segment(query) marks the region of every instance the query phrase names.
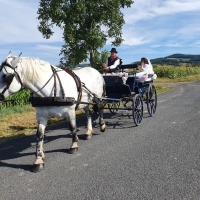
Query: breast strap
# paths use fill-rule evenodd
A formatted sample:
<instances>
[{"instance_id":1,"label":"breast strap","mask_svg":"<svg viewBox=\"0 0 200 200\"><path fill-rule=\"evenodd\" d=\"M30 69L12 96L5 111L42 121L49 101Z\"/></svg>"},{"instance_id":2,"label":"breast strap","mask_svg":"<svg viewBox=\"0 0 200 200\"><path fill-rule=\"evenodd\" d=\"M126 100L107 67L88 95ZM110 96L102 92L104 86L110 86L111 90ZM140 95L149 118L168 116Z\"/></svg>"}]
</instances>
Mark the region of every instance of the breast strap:
<instances>
[{"instance_id":1,"label":"breast strap","mask_svg":"<svg viewBox=\"0 0 200 200\"><path fill-rule=\"evenodd\" d=\"M76 103L77 101L75 109L77 109L80 103L80 101L82 97L82 86L80 78L71 70L70 69L62 68L65 72L67 72L71 77L72 75L72 77L74 80L76 84L78 93L78 97Z\"/></svg>"}]
</instances>

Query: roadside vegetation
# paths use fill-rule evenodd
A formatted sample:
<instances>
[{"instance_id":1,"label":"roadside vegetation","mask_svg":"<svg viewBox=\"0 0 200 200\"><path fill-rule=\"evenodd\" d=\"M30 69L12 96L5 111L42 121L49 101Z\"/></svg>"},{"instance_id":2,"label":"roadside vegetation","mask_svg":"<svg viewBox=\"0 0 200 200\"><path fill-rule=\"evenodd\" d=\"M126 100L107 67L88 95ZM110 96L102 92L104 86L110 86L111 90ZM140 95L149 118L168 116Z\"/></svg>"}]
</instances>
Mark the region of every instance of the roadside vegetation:
<instances>
[{"instance_id":1,"label":"roadside vegetation","mask_svg":"<svg viewBox=\"0 0 200 200\"><path fill-rule=\"evenodd\" d=\"M3 103L0 107L0 142L7 140L11 138L30 134L36 132L37 125L35 113L35 109L27 102L30 96L30 92L26 89L22 89L22 90L15 94L9 97L7 102ZM158 77L154 82L158 94L171 90L174 86L170 86L169 87L170 83L174 83L194 81L200 80L200 67L175 67L177 68L166 66L168 67L162 67L158 66L153 68ZM51 118L48 123L47 128L49 127L58 125L59 123L63 123L64 119ZM76 112L79 117L85 112L81 110Z\"/></svg>"},{"instance_id":2,"label":"roadside vegetation","mask_svg":"<svg viewBox=\"0 0 200 200\"><path fill-rule=\"evenodd\" d=\"M36 114L35 108L32 107L30 103L28 105L8 107L6 109L5 107L0 109L0 143L16 137L18 137L31 134L36 132L37 127ZM49 127L56 126L65 121L64 119L52 118L48 121L47 128L46 127L47 131ZM80 111L76 111L77 116L80 117L82 116L84 112L83 110L78 110Z\"/></svg>"},{"instance_id":3,"label":"roadside vegetation","mask_svg":"<svg viewBox=\"0 0 200 200\"><path fill-rule=\"evenodd\" d=\"M180 67L164 66L154 66L154 71L157 75L157 76L161 78L178 79L188 77L188 76L200 74L200 67Z\"/></svg>"}]
</instances>

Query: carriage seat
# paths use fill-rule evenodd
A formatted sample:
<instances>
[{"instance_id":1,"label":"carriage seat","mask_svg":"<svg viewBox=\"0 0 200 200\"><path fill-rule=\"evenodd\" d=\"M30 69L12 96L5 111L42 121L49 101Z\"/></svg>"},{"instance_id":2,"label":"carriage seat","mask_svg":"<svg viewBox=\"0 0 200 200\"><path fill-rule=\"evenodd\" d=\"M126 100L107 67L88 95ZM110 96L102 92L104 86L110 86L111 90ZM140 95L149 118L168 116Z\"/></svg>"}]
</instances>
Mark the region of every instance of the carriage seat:
<instances>
[{"instance_id":1,"label":"carriage seat","mask_svg":"<svg viewBox=\"0 0 200 200\"><path fill-rule=\"evenodd\" d=\"M116 76L117 75L113 76L112 75L108 76L103 76L105 83L105 84L110 86L113 85L122 85L123 83L122 77Z\"/></svg>"},{"instance_id":2,"label":"carriage seat","mask_svg":"<svg viewBox=\"0 0 200 200\"><path fill-rule=\"evenodd\" d=\"M125 84L122 78L123 77L117 76L103 76L105 82L106 88L106 95L111 98L121 98L125 95L126 97L126 95L130 95L131 93L131 87L130 89L129 85Z\"/></svg>"}]
</instances>

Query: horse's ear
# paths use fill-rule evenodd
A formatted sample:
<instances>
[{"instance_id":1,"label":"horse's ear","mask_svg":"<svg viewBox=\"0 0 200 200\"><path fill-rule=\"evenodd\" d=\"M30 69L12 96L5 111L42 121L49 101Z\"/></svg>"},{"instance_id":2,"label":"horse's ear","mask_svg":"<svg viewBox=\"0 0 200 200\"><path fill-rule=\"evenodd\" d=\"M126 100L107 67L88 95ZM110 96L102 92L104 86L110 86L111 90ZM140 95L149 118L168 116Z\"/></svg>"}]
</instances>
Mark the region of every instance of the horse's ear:
<instances>
[{"instance_id":1,"label":"horse's ear","mask_svg":"<svg viewBox=\"0 0 200 200\"><path fill-rule=\"evenodd\" d=\"M12 52L10 51L7 57L7 58L12 56Z\"/></svg>"},{"instance_id":2,"label":"horse's ear","mask_svg":"<svg viewBox=\"0 0 200 200\"><path fill-rule=\"evenodd\" d=\"M14 69L19 61L20 57L22 53L22 52L18 55L20 56L15 57L12 61L11 64L13 68L14 66Z\"/></svg>"}]
</instances>

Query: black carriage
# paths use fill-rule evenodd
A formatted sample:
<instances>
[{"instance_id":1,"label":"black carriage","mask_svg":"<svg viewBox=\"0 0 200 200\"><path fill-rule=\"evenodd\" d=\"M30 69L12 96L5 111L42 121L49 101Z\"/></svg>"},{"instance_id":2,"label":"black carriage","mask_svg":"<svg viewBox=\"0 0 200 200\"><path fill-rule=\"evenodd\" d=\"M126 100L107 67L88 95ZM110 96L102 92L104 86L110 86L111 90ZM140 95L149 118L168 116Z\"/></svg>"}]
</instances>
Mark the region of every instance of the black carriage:
<instances>
[{"instance_id":1,"label":"black carriage","mask_svg":"<svg viewBox=\"0 0 200 200\"><path fill-rule=\"evenodd\" d=\"M155 86L153 84L153 74L149 75L147 80L143 82L138 82L137 85L135 84L137 80L136 73L138 66L137 64L130 64L128 65L121 65L121 73L122 77L117 74L110 74L110 76L106 75L103 76L106 84L106 89L105 104L104 109L109 109L110 113L115 113L119 110L125 110L132 111L133 120L137 126L142 123L144 107L143 105L146 104L149 115L152 116L155 114L157 105L157 95ZM133 74L128 76L128 70L133 69ZM123 81L123 75L126 80L127 81Z\"/></svg>"}]
</instances>

